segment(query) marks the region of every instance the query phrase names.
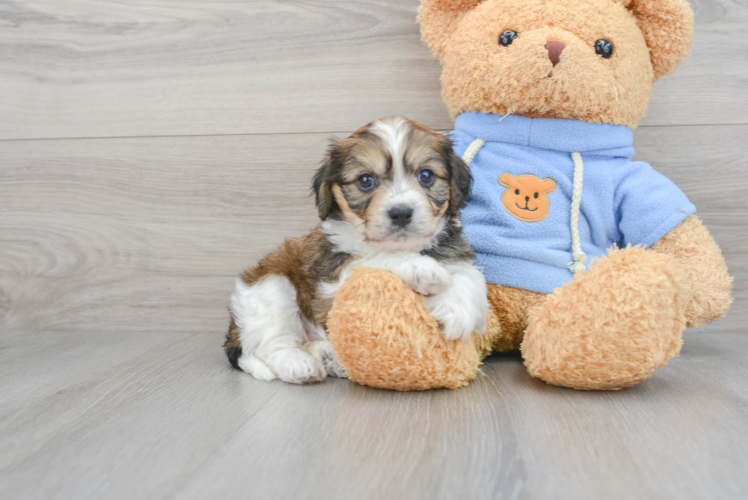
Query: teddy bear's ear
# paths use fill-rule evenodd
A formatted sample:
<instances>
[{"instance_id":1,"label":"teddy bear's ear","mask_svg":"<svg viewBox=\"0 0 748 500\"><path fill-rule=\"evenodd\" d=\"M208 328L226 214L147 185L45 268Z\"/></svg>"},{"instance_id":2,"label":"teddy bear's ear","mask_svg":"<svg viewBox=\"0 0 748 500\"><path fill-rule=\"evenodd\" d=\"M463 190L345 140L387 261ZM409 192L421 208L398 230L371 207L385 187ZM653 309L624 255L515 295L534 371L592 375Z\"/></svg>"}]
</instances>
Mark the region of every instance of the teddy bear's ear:
<instances>
[{"instance_id":1,"label":"teddy bear's ear","mask_svg":"<svg viewBox=\"0 0 748 500\"><path fill-rule=\"evenodd\" d=\"M418 12L418 21L421 27L422 39L437 57L440 57L459 20L464 14L480 4L482 0L422 0Z\"/></svg>"},{"instance_id":2,"label":"teddy bear's ear","mask_svg":"<svg viewBox=\"0 0 748 500\"><path fill-rule=\"evenodd\" d=\"M499 182L501 186L508 187L513 179L513 176L509 173L502 173L499 177Z\"/></svg>"},{"instance_id":3,"label":"teddy bear's ear","mask_svg":"<svg viewBox=\"0 0 748 500\"><path fill-rule=\"evenodd\" d=\"M556 188L556 181L550 178L544 178L541 184L541 187L545 193L550 193L554 192Z\"/></svg>"},{"instance_id":4,"label":"teddy bear's ear","mask_svg":"<svg viewBox=\"0 0 748 500\"><path fill-rule=\"evenodd\" d=\"M692 42L694 27L694 17L693 12L686 0L620 0L634 15L641 30L649 50L654 72L655 79L672 73L688 54Z\"/></svg>"}]
</instances>

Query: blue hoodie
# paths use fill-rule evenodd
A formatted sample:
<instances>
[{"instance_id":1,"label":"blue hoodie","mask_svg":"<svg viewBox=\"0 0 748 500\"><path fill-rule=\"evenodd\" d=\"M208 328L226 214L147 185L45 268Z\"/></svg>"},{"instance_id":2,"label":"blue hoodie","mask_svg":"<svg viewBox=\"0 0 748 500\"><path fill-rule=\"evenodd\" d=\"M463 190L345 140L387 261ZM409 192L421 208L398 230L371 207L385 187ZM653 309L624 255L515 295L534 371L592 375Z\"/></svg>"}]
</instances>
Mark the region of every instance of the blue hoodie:
<instances>
[{"instance_id":1,"label":"blue hoodie","mask_svg":"<svg viewBox=\"0 0 748 500\"><path fill-rule=\"evenodd\" d=\"M473 177L472 200L462 211L462 223L467 237L476 252L476 265L482 268L488 282L547 294L571 279L572 248L571 209L574 170L572 152L580 152L583 165L583 182L578 228L582 249L586 254L586 265L615 245L653 245L697 209L673 183L644 162L633 162L632 130L622 125L599 124L565 119L546 119L467 112L458 116L452 136L457 154L461 156L477 138L486 141L473 158L470 167Z\"/></svg>"}]
</instances>

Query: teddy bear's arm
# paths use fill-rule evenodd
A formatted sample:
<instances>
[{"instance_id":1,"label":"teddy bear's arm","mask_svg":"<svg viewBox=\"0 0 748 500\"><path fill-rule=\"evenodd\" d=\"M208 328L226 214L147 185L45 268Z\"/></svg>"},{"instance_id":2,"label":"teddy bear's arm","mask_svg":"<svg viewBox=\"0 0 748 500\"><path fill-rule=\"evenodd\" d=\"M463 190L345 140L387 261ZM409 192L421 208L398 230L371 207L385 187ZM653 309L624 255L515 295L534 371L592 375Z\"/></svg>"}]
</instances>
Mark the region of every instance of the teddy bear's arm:
<instances>
[{"instance_id":1,"label":"teddy bear's arm","mask_svg":"<svg viewBox=\"0 0 748 500\"><path fill-rule=\"evenodd\" d=\"M707 229L699 218L691 215L652 246L651 250L672 256L682 275L684 286L688 295L686 310L687 327L699 327L704 321L709 322L725 315L732 301L731 295L732 283L722 252Z\"/></svg>"}]
</instances>

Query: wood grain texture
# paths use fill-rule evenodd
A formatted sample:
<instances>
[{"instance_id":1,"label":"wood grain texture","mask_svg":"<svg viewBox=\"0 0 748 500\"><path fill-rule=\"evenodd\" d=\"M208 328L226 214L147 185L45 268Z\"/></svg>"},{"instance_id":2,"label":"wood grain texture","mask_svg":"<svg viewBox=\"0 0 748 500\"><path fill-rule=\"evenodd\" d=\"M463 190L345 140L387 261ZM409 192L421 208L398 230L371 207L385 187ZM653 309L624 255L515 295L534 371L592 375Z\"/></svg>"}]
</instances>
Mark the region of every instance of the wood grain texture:
<instances>
[{"instance_id":1,"label":"wood grain texture","mask_svg":"<svg viewBox=\"0 0 748 500\"><path fill-rule=\"evenodd\" d=\"M236 275L287 237L301 235L318 223L310 190L311 174L322 157L327 139L324 135L294 136L174 138L84 141L16 142L0 144L3 168L0 172L2 218L0 222L0 323L7 328L64 330L74 323L89 329L154 329L205 331L225 328L227 298Z\"/></svg>"},{"instance_id":2,"label":"wood grain texture","mask_svg":"<svg viewBox=\"0 0 748 500\"><path fill-rule=\"evenodd\" d=\"M49 330L106 330L222 331L227 325L226 304L236 275L286 238L303 234L318 222L309 189L310 179L326 148L327 134L294 134L290 135L31 141L0 142L0 291L0 329ZM748 320L748 220L748 180L743 174L745 157L734 147L748 136L748 126L645 127L636 132L637 158L645 159L676 182L693 201L724 252L735 280L735 303L728 317L705 328L709 331L741 331Z\"/></svg>"},{"instance_id":3,"label":"wood grain texture","mask_svg":"<svg viewBox=\"0 0 748 500\"><path fill-rule=\"evenodd\" d=\"M220 335L158 332L21 333L0 336L0 497L15 499L94 499L315 498L544 499L704 498L743 499L748 495L748 371L743 360L748 356L748 337L739 334L689 335L682 355L639 386L618 392L587 392L556 388L530 378L516 354L489 357L481 374L467 389L408 393L373 390L339 379L308 386L261 382L230 368L220 349Z\"/></svg>"},{"instance_id":4,"label":"wood grain texture","mask_svg":"<svg viewBox=\"0 0 748 500\"><path fill-rule=\"evenodd\" d=\"M405 115L439 129L452 126L440 97L439 66L421 42L415 16L418 0L312 0L198 1L178 0L115 2L108 0L46 0L4 1L0 1L0 117L0 139L323 132L352 130L381 116ZM748 9L738 0L699 0L692 2L696 13L697 28L692 55L675 75L656 82L652 103L642 125L745 124L748 113L748 43L744 28L748 20Z\"/></svg>"}]
</instances>

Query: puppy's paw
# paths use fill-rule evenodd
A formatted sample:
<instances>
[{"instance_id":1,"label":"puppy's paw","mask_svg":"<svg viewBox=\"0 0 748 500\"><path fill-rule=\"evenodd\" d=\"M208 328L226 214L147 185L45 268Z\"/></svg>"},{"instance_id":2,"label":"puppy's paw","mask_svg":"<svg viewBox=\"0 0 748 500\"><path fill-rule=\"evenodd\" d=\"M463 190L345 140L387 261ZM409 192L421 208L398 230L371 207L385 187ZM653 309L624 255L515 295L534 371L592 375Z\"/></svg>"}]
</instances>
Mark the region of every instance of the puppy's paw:
<instances>
[{"instance_id":1,"label":"puppy's paw","mask_svg":"<svg viewBox=\"0 0 748 500\"><path fill-rule=\"evenodd\" d=\"M424 298L426 303L430 310L432 315L442 326L443 330L442 334L446 340L467 339L473 332L480 333L485 333L485 327L487 310L482 312L480 303L471 302L456 294L447 292L439 295Z\"/></svg>"},{"instance_id":2,"label":"puppy's paw","mask_svg":"<svg viewBox=\"0 0 748 500\"><path fill-rule=\"evenodd\" d=\"M321 363L324 367L328 376L339 378L344 378L347 376L346 372L339 364L334 354L333 348L329 341L325 340L321 341L314 341L306 343L303 349Z\"/></svg>"},{"instance_id":3,"label":"puppy's paw","mask_svg":"<svg viewBox=\"0 0 748 500\"><path fill-rule=\"evenodd\" d=\"M258 380L269 381L273 380L278 377L273 372L264 362L257 358L252 354L246 355L246 354L239 357L238 364L241 369Z\"/></svg>"},{"instance_id":4,"label":"puppy's paw","mask_svg":"<svg viewBox=\"0 0 748 500\"><path fill-rule=\"evenodd\" d=\"M346 378L347 374L346 370L341 367L335 357L330 357L323 360L323 364L327 372L328 376L336 378Z\"/></svg>"},{"instance_id":5,"label":"puppy's paw","mask_svg":"<svg viewBox=\"0 0 748 500\"><path fill-rule=\"evenodd\" d=\"M417 292L422 295L429 296L440 294L449 289L452 281L451 275L447 269L433 259L422 258L408 264L401 274L401 279Z\"/></svg>"},{"instance_id":6,"label":"puppy's paw","mask_svg":"<svg viewBox=\"0 0 748 500\"><path fill-rule=\"evenodd\" d=\"M297 348L289 348L274 352L269 360L268 358L268 364L279 378L286 382L296 384L303 384L321 381L325 379L327 375L326 371L321 362L309 354Z\"/></svg>"}]
</instances>

